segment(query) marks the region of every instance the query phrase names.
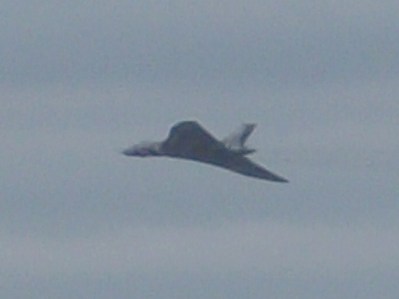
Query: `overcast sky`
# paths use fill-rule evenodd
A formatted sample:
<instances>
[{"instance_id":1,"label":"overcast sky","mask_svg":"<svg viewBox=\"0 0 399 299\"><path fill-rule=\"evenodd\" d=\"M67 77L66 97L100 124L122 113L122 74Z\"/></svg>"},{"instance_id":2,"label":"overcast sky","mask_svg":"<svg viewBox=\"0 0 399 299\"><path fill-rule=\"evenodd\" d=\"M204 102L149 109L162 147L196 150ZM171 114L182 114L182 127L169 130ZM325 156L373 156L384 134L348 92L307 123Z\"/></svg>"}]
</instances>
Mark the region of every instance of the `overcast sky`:
<instances>
[{"instance_id":1,"label":"overcast sky","mask_svg":"<svg viewBox=\"0 0 399 299\"><path fill-rule=\"evenodd\" d=\"M9 1L0 4L0 137L0 298L158 298L224 298L275 299L397 298L399 291L399 38L399 1L340 0L334 1L150 1ZM259 124L247 143L258 150L252 158L272 171L289 179L290 184L278 184L250 178L206 165L181 160L128 158L120 154L121 149L143 140L163 140L172 125L181 120L197 120L215 136L222 138L245 121Z\"/></svg>"}]
</instances>

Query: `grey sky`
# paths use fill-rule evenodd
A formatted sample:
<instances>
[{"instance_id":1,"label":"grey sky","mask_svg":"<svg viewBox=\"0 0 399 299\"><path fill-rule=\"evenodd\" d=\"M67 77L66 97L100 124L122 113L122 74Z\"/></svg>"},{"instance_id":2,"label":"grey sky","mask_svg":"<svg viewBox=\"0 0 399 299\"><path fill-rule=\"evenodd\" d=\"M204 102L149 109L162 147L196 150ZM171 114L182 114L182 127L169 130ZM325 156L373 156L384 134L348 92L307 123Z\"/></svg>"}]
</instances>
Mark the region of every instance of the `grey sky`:
<instances>
[{"instance_id":1,"label":"grey sky","mask_svg":"<svg viewBox=\"0 0 399 299\"><path fill-rule=\"evenodd\" d=\"M357 298L397 298L399 274L398 168L399 81L399 3L395 1L218 1L117 1L70 1L63 3L39 1L2 1L0 12L0 70L1 85L0 134L2 138L0 166L0 298ZM119 153L122 148L142 140L162 140L175 122L196 119L217 137L224 137L244 121L259 124L247 143L258 149L253 159L289 179L291 183L281 185L248 178L210 166L169 159L137 159L125 157Z\"/></svg>"}]
</instances>

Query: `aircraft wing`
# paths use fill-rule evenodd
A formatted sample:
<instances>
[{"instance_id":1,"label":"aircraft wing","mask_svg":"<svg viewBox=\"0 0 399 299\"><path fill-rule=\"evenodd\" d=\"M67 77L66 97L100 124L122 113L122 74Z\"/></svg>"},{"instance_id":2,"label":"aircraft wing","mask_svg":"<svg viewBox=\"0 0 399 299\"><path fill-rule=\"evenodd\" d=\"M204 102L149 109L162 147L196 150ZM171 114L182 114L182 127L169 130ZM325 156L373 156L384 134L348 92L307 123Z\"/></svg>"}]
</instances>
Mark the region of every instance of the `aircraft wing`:
<instances>
[{"instance_id":1,"label":"aircraft wing","mask_svg":"<svg viewBox=\"0 0 399 299\"><path fill-rule=\"evenodd\" d=\"M171 130L168 137L165 141L162 149L171 156L186 158L198 158L205 157L214 150L225 147L207 131L196 122L192 121L187 121L176 124Z\"/></svg>"},{"instance_id":2,"label":"aircraft wing","mask_svg":"<svg viewBox=\"0 0 399 299\"><path fill-rule=\"evenodd\" d=\"M217 165L230 170L247 176L254 177L271 181L278 182L288 182L288 180L276 174L275 174L261 166L255 163L249 159L244 156L240 155L230 155L229 158L224 160L223 163L217 163Z\"/></svg>"}]
</instances>

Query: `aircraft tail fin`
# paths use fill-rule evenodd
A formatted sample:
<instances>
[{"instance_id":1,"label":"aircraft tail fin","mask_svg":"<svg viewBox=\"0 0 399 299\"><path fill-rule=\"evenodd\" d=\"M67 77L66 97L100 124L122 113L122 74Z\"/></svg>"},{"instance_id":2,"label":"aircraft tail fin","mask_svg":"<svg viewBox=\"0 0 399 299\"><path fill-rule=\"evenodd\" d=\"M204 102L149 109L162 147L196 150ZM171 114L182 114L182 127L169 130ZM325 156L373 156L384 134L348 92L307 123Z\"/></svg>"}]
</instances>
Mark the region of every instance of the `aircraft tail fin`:
<instances>
[{"instance_id":1,"label":"aircraft tail fin","mask_svg":"<svg viewBox=\"0 0 399 299\"><path fill-rule=\"evenodd\" d=\"M249 124L244 124L242 125L235 131L222 140L223 143L228 149L241 154L245 155L250 154L256 151L255 149L246 148L245 143L251 133L252 133L256 126L256 124L251 123Z\"/></svg>"}]
</instances>

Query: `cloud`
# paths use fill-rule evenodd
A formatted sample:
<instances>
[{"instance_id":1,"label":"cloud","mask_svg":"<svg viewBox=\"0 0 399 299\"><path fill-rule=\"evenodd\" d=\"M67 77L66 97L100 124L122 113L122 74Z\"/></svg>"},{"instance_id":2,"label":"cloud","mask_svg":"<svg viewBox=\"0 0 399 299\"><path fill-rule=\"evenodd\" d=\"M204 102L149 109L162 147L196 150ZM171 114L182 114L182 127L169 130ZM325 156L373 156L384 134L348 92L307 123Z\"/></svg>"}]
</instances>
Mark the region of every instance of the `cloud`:
<instances>
[{"instance_id":1,"label":"cloud","mask_svg":"<svg viewBox=\"0 0 399 299\"><path fill-rule=\"evenodd\" d=\"M29 275L48 277L55 275L75 276L84 273L94 276L98 273L107 273L117 275L133 271L140 273L182 273L213 274L221 271L227 273L240 273L263 272L275 277L285 271L297 276L304 274L314 277L326 274L337 277L348 276L364 272L383 271L397 267L399 247L396 236L398 232L393 228L372 227L367 225L361 226L340 226L330 227L323 225L310 227L265 221L263 222L226 224L219 227L206 228L196 227L189 227L177 229L150 227L131 228L78 238L61 236L50 239L44 237L34 238L27 236L9 235L2 240L9 244L2 252L2 268L10 273L24 272Z\"/></svg>"},{"instance_id":2,"label":"cloud","mask_svg":"<svg viewBox=\"0 0 399 299\"><path fill-rule=\"evenodd\" d=\"M2 94L0 164L2 171L0 234L1 297L42 297L111 298L199 298L293 298L381 298L397 294L398 262L397 221L398 117L398 42L397 1L256 1L117 1L68 1L60 3L35 0L29 2L5 1L0 12L0 25L2 29L0 70ZM169 159L144 160L128 159L119 154L120 149L142 140L161 140L176 121L195 118L218 137L224 136L242 122L258 122L258 128L248 142L259 150L253 158L291 180L283 187L252 180L208 166Z\"/></svg>"},{"instance_id":3,"label":"cloud","mask_svg":"<svg viewBox=\"0 0 399 299\"><path fill-rule=\"evenodd\" d=\"M397 30L396 16L391 12L398 8L397 4L387 1L365 4L359 1L335 2L330 1L317 4L312 1L298 3L291 1L282 3L253 1L246 3L239 1L216 3L206 1L201 3L178 1L167 3L121 1L116 4L102 1L78 5L73 1L59 5L38 1L28 9L13 2L7 3L8 14L2 22L6 31L1 54L4 58L1 63L5 79L4 83L23 85L36 84L47 85L65 82L73 86L85 82L154 82L161 83L170 82L200 83L217 81L221 84L256 80L272 84L318 83L351 78L355 75L367 78L374 77L392 77L397 64L395 57L399 46L392 38ZM19 20L16 26L6 26L8 21Z\"/></svg>"}]
</instances>

